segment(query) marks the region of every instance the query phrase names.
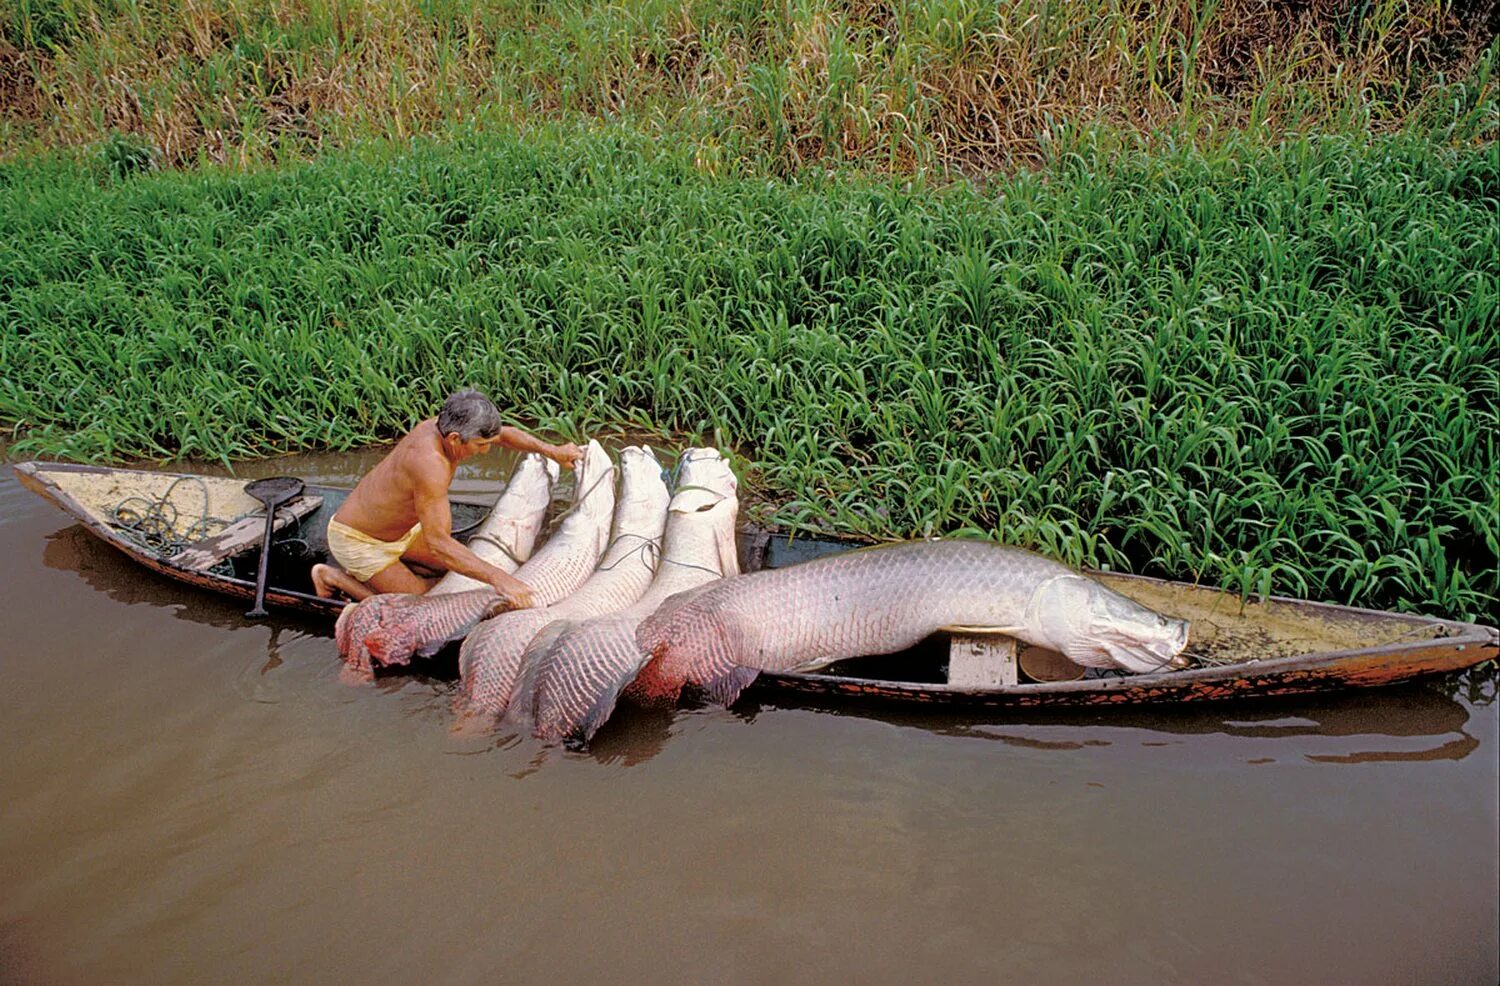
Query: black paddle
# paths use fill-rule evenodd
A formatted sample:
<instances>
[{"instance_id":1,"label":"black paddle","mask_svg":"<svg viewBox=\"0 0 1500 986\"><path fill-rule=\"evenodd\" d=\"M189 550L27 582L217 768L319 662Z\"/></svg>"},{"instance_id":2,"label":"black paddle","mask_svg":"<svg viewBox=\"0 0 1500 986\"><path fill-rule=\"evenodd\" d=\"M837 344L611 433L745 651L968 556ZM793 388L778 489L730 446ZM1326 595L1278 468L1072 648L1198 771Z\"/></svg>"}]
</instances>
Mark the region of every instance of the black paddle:
<instances>
[{"instance_id":1,"label":"black paddle","mask_svg":"<svg viewBox=\"0 0 1500 986\"><path fill-rule=\"evenodd\" d=\"M270 549L273 534L275 510L282 504L299 495L304 489L304 480L284 476L259 479L246 484L244 488L245 493L264 504L266 508L266 519L263 542L257 575L254 608L245 614L247 618L258 619L267 615L264 605Z\"/></svg>"}]
</instances>

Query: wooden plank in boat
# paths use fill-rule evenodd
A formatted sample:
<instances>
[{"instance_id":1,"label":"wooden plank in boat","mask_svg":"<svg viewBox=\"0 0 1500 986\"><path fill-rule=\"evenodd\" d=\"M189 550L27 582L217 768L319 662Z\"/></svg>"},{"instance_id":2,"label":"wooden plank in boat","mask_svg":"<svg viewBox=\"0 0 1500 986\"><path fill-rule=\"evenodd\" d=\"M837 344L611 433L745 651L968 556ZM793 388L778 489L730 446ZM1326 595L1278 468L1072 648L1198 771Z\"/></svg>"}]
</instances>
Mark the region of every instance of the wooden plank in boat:
<instances>
[{"instance_id":1,"label":"wooden plank in boat","mask_svg":"<svg viewBox=\"0 0 1500 986\"><path fill-rule=\"evenodd\" d=\"M950 686L967 689L991 689L1016 686L1019 681L1017 654L1017 640L1003 631L985 627L956 626L944 628L950 635L948 682Z\"/></svg>"},{"instance_id":2,"label":"wooden plank in boat","mask_svg":"<svg viewBox=\"0 0 1500 986\"><path fill-rule=\"evenodd\" d=\"M194 571L207 571L225 559L256 546L263 540L266 516L262 513L244 516L218 534L191 544L166 560L173 564ZM303 495L292 499L277 508L273 530L280 530L298 521L321 506L323 497Z\"/></svg>"}]
</instances>

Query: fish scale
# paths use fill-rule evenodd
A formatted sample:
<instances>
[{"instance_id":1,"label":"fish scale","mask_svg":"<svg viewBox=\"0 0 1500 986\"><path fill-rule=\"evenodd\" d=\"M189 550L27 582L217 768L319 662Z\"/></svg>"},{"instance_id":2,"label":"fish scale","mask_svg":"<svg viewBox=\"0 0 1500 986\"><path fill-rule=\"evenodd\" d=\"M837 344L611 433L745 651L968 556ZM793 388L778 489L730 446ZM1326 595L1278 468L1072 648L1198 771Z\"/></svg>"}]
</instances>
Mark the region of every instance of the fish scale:
<instances>
[{"instance_id":1,"label":"fish scale","mask_svg":"<svg viewBox=\"0 0 1500 986\"><path fill-rule=\"evenodd\" d=\"M561 526L531 558L514 572L515 577L531 588L534 607L549 606L573 593L594 570L606 545L615 505L614 465L598 441L589 441L583 463L577 467L575 478L575 500Z\"/></svg>"},{"instance_id":2,"label":"fish scale","mask_svg":"<svg viewBox=\"0 0 1500 986\"><path fill-rule=\"evenodd\" d=\"M498 716L508 707L526 647L542 628L559 619L581 619L618 610L636 601L647 588L654 573L667 511L669 496L658 462L650 449L631 445L620 452L622 482L610 545L598 567L578 591L547 608L508 612L482 623L465 638L458 658L462 683L459 702L463 710L471 715Z\"/></svg>"},{"instance_id":3,"label":"fish scale","mask_svg":"<svg viewBox=\"0 0 1500 986\"><path fill-rule=\"evenodd\" d=\"M685 684L697 685L719 700L731 701L757 671L800 672L853 656L893 653L907 648L945 627L966 625L1004 628L1026 642L1067 652L1077 663L1123 667L1131 632L1158 665L1128 670L1155 670L1173 661L1186 643L1186 624L1160 616L1060 563L1025 550L979 541L919 541L855 550L783 568L740 576L663 607L638 627L638 644L653 657L635 681L642 700L650 705L675 702ZM1115 628L1092 622L1087 633L1106 633L1121 653L1095 654L1080 645L1079 623L1095 611L1120 617ZM1095 609L1066 606L1075 582Z\"/></svg>"},{"instance_id":4,"label":"fish scale","mask_svg":"<svg viewBox=\"0 0 1500 986\"><path fill-rule=\"evenodd\" d=\"M536 453L529 453L520 460L491 512L468 540L467 547L482 560L508 573L514 573L531 555L559 474L557 463ZM457 572L448 572L427 592L428 596L452 593L486 587L486 583Z\"/></svg>"},{"instance_id":5,"label":"fish scale","mask_svg":"<svg viewBox=\"0 0 1500 986\"><path fill-rule=\"evenodd\" d=\"M635 643L635 631L640 622L671 596L738 572L733 538L738 505L734 475L717 450L691 450L684 458L669 511L662 555L653 581L638 602L616 613L585 620L553 622L531 642L522 658L523 673L506 714L506 722L518 727L529 726L537 737L551 741L586 742L611 713L622 690L626 688L647 658Z\"/></svg>"}]
</instances>

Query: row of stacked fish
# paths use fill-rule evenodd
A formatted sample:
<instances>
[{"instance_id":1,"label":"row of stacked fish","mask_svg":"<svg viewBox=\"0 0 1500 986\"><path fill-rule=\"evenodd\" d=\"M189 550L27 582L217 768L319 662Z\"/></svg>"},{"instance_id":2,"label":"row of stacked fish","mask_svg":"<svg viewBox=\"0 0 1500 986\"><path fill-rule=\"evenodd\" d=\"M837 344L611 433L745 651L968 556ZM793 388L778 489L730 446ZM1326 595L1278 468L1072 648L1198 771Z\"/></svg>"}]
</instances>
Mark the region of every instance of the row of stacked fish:
<instances>
[{"instance_id":1,"label":"row of stacked fish","mask_svg":"<svg viewBox=\"0 0 1500 986\"><path fill-rule=\"evenodd\" d=\"M859 549L774 570L739 574L735 539L738 504L736 480L723 454L712 448L687 449L678 461L673 489L651 449L635 445L621 450L618 467L595 441L576 470L574 499L554 533L535 548L558 474L556 464L533 454L522 459L494 509L467 543L473 552L532 587L534 608L505 611L493 588L456 573L445 575L427 595L381 594L342 610L334 635L349 674L369 678L376 667L402 665L460 639L461 715L484 726L502 722L548 741L585 745L623 696L645 705L674 705L686 687L717 703L730 704L761 671L807 671L851 656L898 652L947 626L982 626L1000 629L1028 643L1057 650L1081 665L1146 672L1181 666L1188 624L1160 615L1055 561L1020 549L972 540L921 541Z\"/></svg>"}]
</instances>

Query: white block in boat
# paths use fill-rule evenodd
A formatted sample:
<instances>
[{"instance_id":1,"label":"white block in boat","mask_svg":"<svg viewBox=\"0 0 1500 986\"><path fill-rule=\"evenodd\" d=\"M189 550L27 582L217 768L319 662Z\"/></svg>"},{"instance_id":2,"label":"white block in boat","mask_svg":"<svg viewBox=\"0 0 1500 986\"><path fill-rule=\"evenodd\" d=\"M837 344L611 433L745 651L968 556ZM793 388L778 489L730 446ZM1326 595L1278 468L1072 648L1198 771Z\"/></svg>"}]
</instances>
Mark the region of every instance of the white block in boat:
<instances>
[{"instance_id":1,"label":"white block in boat","mask_svg":"<svg viewBox=\"0 0 1500 986\"><path fill-rule=\"evenodd\" d=\"M1015 686L1019 680L1016 639L994 628L967 626L956 626L943 629L950 634L950 650L948 672L948 683L951 687L970 689L987 689Z\"/></svg>"}]
</instances>

